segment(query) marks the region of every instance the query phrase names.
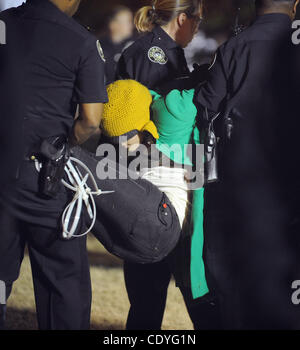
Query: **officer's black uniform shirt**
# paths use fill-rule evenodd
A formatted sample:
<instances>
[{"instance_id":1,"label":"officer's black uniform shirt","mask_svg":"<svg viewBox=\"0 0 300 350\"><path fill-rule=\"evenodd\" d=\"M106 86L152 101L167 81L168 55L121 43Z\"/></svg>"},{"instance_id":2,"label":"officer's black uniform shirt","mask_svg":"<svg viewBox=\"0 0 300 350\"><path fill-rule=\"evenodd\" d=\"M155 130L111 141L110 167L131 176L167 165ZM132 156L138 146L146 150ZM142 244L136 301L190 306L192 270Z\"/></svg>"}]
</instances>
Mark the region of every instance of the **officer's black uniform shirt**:
<instances>
[{"instance_id":1,"label":"officer's black uniform shirt","mask_svg":"<svg viewBox=\"0 0 300 350\"><path fill-rule=\"evenodd\" d=\"M123 52L122 56L118 64L117 73L117 79L133 79L138 81L149 88L158 91L167 82L174 81L175 79L189 76L189 71L183 50L160 26L156 26L153 31L146 34L139 38L136 42Z\"/></svg>"},{"instance_id":2,"label":"officer's black uniform shirt","mask_svg":"<svg viewBox=\"0 0 300 350\"><path fill-rule=\"evenodd\" d=\"M282 163L279 158L285 163L287 152L283 156L281 152L283 139L288 133L283 131L291 121L292 114L287 111L291 105L290 80L291 74L289 65L291 41L291 21L288 15L275 13L259 16L252 25L240 34L232 38L218 49L215 59L211 67L208 82L195 90L195 101L201 116L204 107L208 108L210 116L222 111L233 96L238 93L239 97L230 115L233 120L233 128L231 141L219 144L219 154L223 157L219 160L220 180L219 184L226 183L222 188L222 196L218 197L224 199L223 208L227 206L229 197L234 198L233 190L236 190L236 196L242 196L242 192L250 188L253 197L255 188L258 194L261 189L265 190L276 183L276 177L283 168ZM215 130L221 141L225 141L224 126L224 121L221 114L215 123ZM217 200L210 202L206 201L206 206L216 208ZM224 191L227 187L228 197L224 197ZM277 191L279 186L274 185ZM218 185L208 186L214 188Z\"/></svg>"},{"instance_id":3,"label":"officer's black uniform shirt","mask_svg":"<svg viewBox=\"0 0 300 350\"><path fill-rule=\"evenodd\" d=\"M210 111L217 112L221 111L226 101L234 96L237 91L243 86L243 96L240 100L239 105L244 105L243 112L249 115L253 106L253 102L262 100L266 97L264 85L271 81L270 73L274 71L277 55L279 46L290 40L291 26L291 20L286 14L267 14L257 18L257 20L248 28L238 35L232 38L218 49L213 63L210 68L208 83L196 89L195 98L196 103L203 107L207 107Z\"/></svg>"},{"instance_id":4,"label":"officer's black uniform shirt","mask_svg":"<svg viewBox=\"0 0 300 350\"><path fill-rule=\"evenodd\" d=\"M105 69L106 83L107 85L115 81L117 65L124 50L125 50L134 43L135 38L133 37L130 38L123 41L119 43L113 43L109 36L101 38L100 41L101 44L104 52L105 60Z\"/></svg>"},{"instance_id":5,"label":"officer's black uniform shirt","mask_svg":"<svg viewBox=\"0 0 300 350\"><path fill-rule=\"evenodd\" d=\"M39 195L38 174L33 163L24 159L38 151L42 140L49 137L63 134L68 136L73 125L77 104L84 103L107 103L107 95L104 79L104 63L102 50L96 38L74 20L62 12L48 0L28 0L27 3L15 9L10 9L1 13L0 18L6 23L7 33L7 45L1 47L1 61L8 70L9 74L2 75L0 87L8 86L10 92L15 91L11 96L10 104L14 104L18 108L11 108L6 104L7 109L1 111L1 118L9 118L14 121L14 133L20 135L18 150L19 166L16 186L18 193L14 196L9 196L8 200L13 204L17 215L21 218L37 224L41 222L45 225L56 227L58 219L68 202L67 195L64 190L55 200L46 200ZM15 112L8 115L7 110ZM10 66L10 59L14 67Z\"/></svg>"},{"instance_id":6,"label":"officer's black uniform shirt","mask_svg":"<svg viewBox=\"0 0 300 350\"><path fill-rule=\"evenodd\" d=\"M28 152L39 146L42 139L50 136L62 134L68 135L73 124L77 103L104 103L108 100L104 82L104 64L97 46L97 39L74 20L62 12L48 0L30 0L25 4L17 9L4 12L4 17L16 19L9 24L7 41L10 41L9 32L14 31L14 41L19 40L14 44L23 46L23 57L19 59L19 63L22 67L23 72L23 80L19 82L24 85L24 94L23 98L24 106L23 125L24 151ZM14 103L18 103L18 96L14 96Z\"/></svg>"}]
</instances>

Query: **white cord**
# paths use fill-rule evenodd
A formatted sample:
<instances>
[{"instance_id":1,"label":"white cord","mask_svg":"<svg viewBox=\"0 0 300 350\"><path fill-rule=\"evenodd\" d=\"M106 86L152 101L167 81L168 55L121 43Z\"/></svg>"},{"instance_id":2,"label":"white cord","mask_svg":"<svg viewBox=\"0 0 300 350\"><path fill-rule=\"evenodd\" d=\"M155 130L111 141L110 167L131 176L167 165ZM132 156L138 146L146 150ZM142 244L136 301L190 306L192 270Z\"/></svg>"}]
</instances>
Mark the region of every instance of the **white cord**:
<instances>
[{"instance_id":1,"label":"white cord","mask_svg":"<svg viewBox=\"0 0 300 350\"><path fill-rule=\"evenodd\" d=\"M74 157L70 157L65 167L65 171L67 175L69 183L62 179L63 186L76 193L75 194L72 200L65 209L62 215L63 238L70 239L73 237L81 237L86 235L91 231L95 224L96 220L96 206L94 196L113 193L115 191L103 191L99 189L95 178L89 168L82 162ZM92 221L88 229L84 233L75 235L76 230L79 224L82 211L82 205L84 201L89 216ZM73 163L80 165L86 172L86 175L83 177L77 166L76 167ZM35 161L35 166L38 172L39 172L42 166L36 159ZM90 178L94 190L87 186L87 181ZM75 209L75 215L72 220L72 215Z\"/></svg>"}]
</instances>

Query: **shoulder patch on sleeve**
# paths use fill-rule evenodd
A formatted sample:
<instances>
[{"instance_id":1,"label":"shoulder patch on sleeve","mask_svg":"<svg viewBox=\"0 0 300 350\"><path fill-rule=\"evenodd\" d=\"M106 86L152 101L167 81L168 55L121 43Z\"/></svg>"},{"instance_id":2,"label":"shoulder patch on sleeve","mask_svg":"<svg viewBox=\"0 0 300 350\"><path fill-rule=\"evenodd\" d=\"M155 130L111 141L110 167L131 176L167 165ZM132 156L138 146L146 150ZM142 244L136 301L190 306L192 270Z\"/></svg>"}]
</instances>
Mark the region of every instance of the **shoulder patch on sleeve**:
<instances>
[{"instance_id":1,"label":"shoulder patch on sleeve","mask_svg":"<svg viewBox=\"0 0 300 350\"><path fill-rule=\"evenodd\" d=\"M99 40L98 39L96 43L97 49L98 51L100 56L104 63L105 62L106 62L103 50Z\"/></svg>"},{"instance_id":2,"label":"shoulder patch on sleeve","mask_svg":"<svg viewBox=\"0 0 300 350\"><path fill-rule=\"evenodd\" d=\"M156 63L163 65L167 63L168 62L168 58L165 53L160 47L154 46L155 47L151 47L148 52L148 57L151 62Z\"/></svg>"}]
</instances>

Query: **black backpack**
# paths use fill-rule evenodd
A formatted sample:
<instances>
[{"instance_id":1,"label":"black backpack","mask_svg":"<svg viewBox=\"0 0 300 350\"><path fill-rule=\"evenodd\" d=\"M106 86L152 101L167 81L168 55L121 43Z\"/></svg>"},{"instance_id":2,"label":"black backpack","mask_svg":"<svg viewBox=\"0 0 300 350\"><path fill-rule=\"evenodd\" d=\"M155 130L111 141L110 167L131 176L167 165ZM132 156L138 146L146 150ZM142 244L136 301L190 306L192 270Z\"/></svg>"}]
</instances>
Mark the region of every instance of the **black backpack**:
<instances>
[{"instance_id":1,"label":"black backpack","mask_svg":"<svg viewBox=\"0 0 300 350\"><path fill-rule=\"evenodd\" d=\"M168 197L155 186L151 183L145 180L141 179L134 180L130 179L100 180L97 176L96 171L98 163L104 159L79 147L76 147L71 150L71 156L80 160L89 168L94 175L99 188L103 191L114 191L114 193L101 195L95 198L97 213L97 217L95 225L92 231L94 235L104 246L108 251L126 261L144 264L159 262L169 255L177 245L181 234L181 228L177 214ZM116 163L112 166L116 167Z\"/></svg>"}]
</instances>

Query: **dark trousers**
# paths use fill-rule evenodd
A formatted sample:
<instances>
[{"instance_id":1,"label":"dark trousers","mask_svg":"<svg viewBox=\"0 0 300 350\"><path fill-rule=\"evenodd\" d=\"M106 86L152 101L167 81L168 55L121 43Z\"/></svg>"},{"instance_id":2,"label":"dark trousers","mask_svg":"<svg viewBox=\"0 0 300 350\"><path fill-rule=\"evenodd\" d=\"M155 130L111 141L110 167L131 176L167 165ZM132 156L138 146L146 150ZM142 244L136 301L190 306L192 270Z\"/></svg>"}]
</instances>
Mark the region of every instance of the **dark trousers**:
<instances>
[{"instance_id":1,"label":"dark trousers","mask_svg":"<svg viewBox=\"0 0 300 350\"><path fill-rule=\"evenodd\" d=\"M214 210L211 205L205 212L204 220L205 236L204 256L208 272L212 278L212 282L217 292L222 318L222 324L225 329L300 329L300 308L293 304L291 299L293 291L291 287L294 280L299 280L300 272L299 243L299 225L295 219L297 215L287 201L276 192L276 188L271 191L266 186L260 187L256 186L249 188L245 186L234 194L231 190L231 197L227 197L227 205ZM206 197L206 203L221 203L221 196Z\"/></svg>"},{"instance_id":2,"label":"dark trousers","mask_svg":"<svg viewBox=\"0 0 300 350\"><path fill-rule=\"evenodd\" d=\"M88 329L90 321L91 295L90 273L86 248L86 238L78 238L68 241L60 240L61 230L45 227L41 225L36 225L16 219L2 207L0 211L0 279L6 283L7 298L9 297L13 283L18 277L24 254L25 245L27 245L31 264L33 279L38 323L39 329L44 330L48 329L57 330L71 330ZM2 308L2 315L5 309Z\"/></svg>"},{"instance_id":3,"label":"dark trousers","mask_svg":"<svg viewBox=\"0 0 300 350\"><path fill-rule=\"evenodd\" d=\"M126 287L130 303L130 308L126 328L128 330L157 330L161 329L162 322L166 304L168 286L170 282L172 274L169 264L165 260L159 263L142 265L126 262L124 264L124 272ZM205 296L194 301L188 290L181 289L187 309L195 329L220 329L220 325L219 310L214 298L210 295Z\"/></svg>"}]
</instances>

